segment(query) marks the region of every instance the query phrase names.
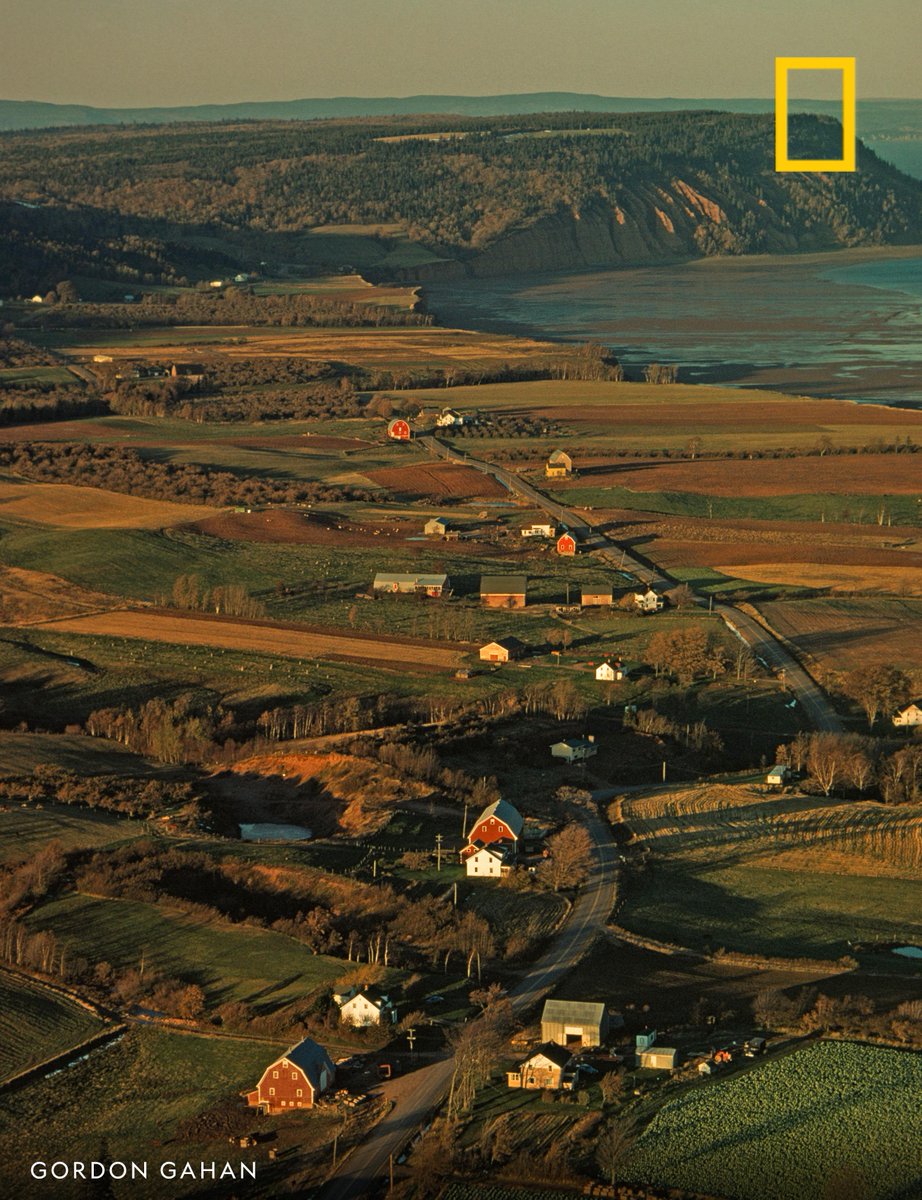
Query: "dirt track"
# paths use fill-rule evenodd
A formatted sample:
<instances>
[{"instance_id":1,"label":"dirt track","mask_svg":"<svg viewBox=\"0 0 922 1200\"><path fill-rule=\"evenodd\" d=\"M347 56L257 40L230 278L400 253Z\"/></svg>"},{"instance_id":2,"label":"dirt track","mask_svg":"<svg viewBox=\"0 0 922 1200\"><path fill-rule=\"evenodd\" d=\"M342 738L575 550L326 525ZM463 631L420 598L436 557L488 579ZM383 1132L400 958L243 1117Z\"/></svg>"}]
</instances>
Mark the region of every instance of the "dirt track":
<instances>
[{"instance_id":1,"label":"dirt track","mask_svg":"<svg viewBox=\"0 0 922 1200\"><path fill-rule=\"evenodd\" d=\"M178 644L212 646L245 652L273 654L297 658L318 658L364 662L396 667L409 664L417 668L454 669L462 662L464 651L449 644L319 632L307 628L189 614L149 611L120 610L49 622L46 627L60 632L131 638Z\"/></svg>"}]
</instances>

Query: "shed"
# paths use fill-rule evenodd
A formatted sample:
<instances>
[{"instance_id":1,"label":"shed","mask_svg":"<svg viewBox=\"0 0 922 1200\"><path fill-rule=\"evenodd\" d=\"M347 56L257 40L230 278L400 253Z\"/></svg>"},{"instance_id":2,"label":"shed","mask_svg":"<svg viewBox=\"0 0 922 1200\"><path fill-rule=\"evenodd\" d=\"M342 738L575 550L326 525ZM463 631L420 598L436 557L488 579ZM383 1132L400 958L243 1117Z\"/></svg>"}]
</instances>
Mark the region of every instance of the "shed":
<instances>
[{"instance_id":1,"label":"shed","mask_svg":"<svg viewBox=\"0 0 922 1200\"><path fill-rule=\"evenodd\" d=\"M447 518L439 517L434 517L425 523L423 532L427 535L445 536L451 527L451 523Z\"/></svg>"},{"instance_id":2,"label":"shed","mask_svg":"<svg viewBox=\"0 0 922 1200\"><path fill-rule=\"evenodd\" d=\"M335 1069L327 1051L310 1038L306 1038L289 1049L266 1068L255 1090L246 1093L247 1104L268 1113L278 1113L313 1106L319 1096L331 1086L335 1077Z\"/></svg>"},{"instance_id":3,"label":"shed","mask_svg":"<svg viewBox=\"0 0 922 1200\"><path fill-rule=\"evenodd\" d=\"M508 637L486 644L479 649L479 658L483 661L502 663L522 658L527 648L526 644L514 637Z\"/></svg>"},{"instance_id":4,"label":"shed","mask_svg":"<svg viewBox=\"0 0 922 1200\"><path fill-rule=\"evenodd\" d=\"M609 586L599 584L595 585L583 585L581 592L581 603L583 607L598 606L611 606L613 602L613 589Z\"/></svg>"},{"instance_id":5,"label":"shed","mask_svg":"<svg viewBox=\"0 0 922 1200\"><path fill-rule=\"evenodd\" d=\"M547 477L551 478L556 477L565 477L571 475L573 470L571 458L563 451L559 450L555 450L550 455L546 463L545 472Z\"/></svg>"},{"instance_id":6,"label":"shed","mask_svg":"<svg viewBox=\"0 0 922 1200\"><path fill-rule=\"evenodd\" d=\"M638 1066L645 1068L663 1070L672 1070L676 1068L678 1061L678 1051L674 1048L653 1046L638 1053Z\"/></svg>"},{"instance_id":7,"label":"shed","mask_svg":"<svg viewBox=\"0 0 922 1200\"><path fill-rule=\"evenodd\" d=\"M480 599L487 607L498 608L522 608L526 606L527 598L527 578L521 575L499 576L482 576L480 583Z\"/></svg>"},{"instance_id":8,"label":"shed","mask_svg":"<svg viewBox=\"0 0 922 1200\"><path fill-rule=\"evenodd\" d=\"M552 999L545 1002L541 1020L541 1037L546 1042L554 1042L565 1047L588 1047L601 1045L608 1033L608 1016L605 1004L600 1002L556 1000Z\"/></svg>"},{"instance_id":9,"label":"shed","mask_svg":"<svg viewBox=\"0 0 922 1200\"><path fill-rule=\"evenodd\" d=\"M791 777L791 772L790 767L785 764L776 764L771 769L766 776L766 784L776 786L782 786L789 782Z\"/></svg>"}]
</instances>

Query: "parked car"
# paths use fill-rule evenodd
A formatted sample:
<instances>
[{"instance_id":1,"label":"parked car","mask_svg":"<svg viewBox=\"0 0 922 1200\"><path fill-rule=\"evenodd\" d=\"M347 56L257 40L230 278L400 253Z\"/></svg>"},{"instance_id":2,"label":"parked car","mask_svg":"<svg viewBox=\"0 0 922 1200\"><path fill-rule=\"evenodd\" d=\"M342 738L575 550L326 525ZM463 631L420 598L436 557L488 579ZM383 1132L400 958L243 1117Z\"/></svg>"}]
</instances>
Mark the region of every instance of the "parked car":
<instances>
[{"instance_id":1,"label":"parked car","mask_svg":"<svg viewBox=\"0 0 922 1200\"><path fill-rule=\"evenodd\" d=\"M765 1052L766 1048L766 1039L763 1037L756 1037L748 1039L744 1049L745 1056L750 1057L754 1057Z\"/></svg>"}]
</instances>

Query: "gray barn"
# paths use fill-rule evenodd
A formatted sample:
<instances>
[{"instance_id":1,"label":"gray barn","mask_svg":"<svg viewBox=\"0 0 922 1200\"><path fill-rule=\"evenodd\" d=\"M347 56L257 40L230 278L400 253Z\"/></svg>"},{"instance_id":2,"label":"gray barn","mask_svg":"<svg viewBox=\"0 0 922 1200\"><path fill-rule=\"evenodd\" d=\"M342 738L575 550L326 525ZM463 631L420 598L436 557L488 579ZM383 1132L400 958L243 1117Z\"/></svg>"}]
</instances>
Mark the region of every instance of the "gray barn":
<instances>
[{"instance_id":1,"label":"gray barn","mask_svg":"<svg viewBox=\"0 0 922 1200\"><path fill-rule=\"evenodd\" d=\"M562 1046L576 1046L579 1042L583 1047L600 1046L608 1033L608 1015L605 1003L556 1000L546 1000L542 1014L541 1023L541 1036L543 1042L554 1042Z\"/></svg>"}]
</instances>

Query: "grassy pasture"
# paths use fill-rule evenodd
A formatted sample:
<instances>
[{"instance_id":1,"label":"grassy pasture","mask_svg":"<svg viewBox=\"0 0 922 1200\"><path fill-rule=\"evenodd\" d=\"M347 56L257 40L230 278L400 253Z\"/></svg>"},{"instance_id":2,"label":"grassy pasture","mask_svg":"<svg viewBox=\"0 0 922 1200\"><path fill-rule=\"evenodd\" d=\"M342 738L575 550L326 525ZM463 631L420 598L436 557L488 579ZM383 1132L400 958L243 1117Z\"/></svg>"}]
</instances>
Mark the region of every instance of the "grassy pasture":
<instances>
[{"instance_id":1,"label":"grassy pasture","mask_svg":"<svg viewBox=\"0 0 922 1200\"><path fill-rule=\"evenodd\" d=\"M343 974L342 961L311 953L307 948L279 933L185 914L162 906L132 901L100 899L72 893L39 906L26 920L31 930L50 929L73 952L94 961L106 960L119 969L137 965L142 955L151 966L203 988L210 1006L233 1000L249 1001L267 1012L306 995Z\"/></svg>"},{"instance_id":2,"label":"grassy pasture","mask_svg":"<svg viewBox=\"0 0 922 1200\"><path fill-rule=\"evenodd\" d=\"M918 1196L918 1146L922 1137L922 1120L917 1100L922 1081L922 1056L890 1049L826 1041L763 1064L736 1077L702 1083L663 1105L641 1136L624 1172L629 1179L749 1200L803 1200L825 1194L824 1187L831 1179L842 1179L842 1195L881 1200L895 1196Z\"/></svg>"},{"instance_id":3,"label":"grassy pasture","mask_svg":"<svg viewBox=\"0 0 922 1200\"><path fill-rule=\"evenodd\" d=\"M18 861L35 853L52 840L60 842L65 852L81 849L94 849L137 838L145 833L144 824L93 811L63 807L47 808L39 810L29 808L0 812L0 863Z\"/></svg>"},{"instance_id":4,"label":"grassy pasture","mask_svg":"<svg viewBox=\"0 0 922 1200\"><path fill-rule=\"evenodd\" d=\"M10 387L65 383L76 385L82 382L65 367L53 365L45 365L30 367L13 367L0 369L0 387Z\"/></svg>"},{"instance_id":5,"label":"grassy pasture","mask_svg":"<svg viewBox=\"0 0 922 1200\"><path fill-rule=\"evenodd\" d=\"M31 982L0 970L0 1082L19 1072L44 1061L77 1045L103 1030L103 1023L86 1010L37 983Z\"/></svg>"},{"instance_id":6,"label":"grassy pasture","mask_svg":"<svg viewBox=\"0 0 922 1200\"><path fill-rule=\"evenodd\" d=\"M85 774L117 774L121 776L147 776L153 769L147 762L116 742L79 735L28 733L0 730L0 778L28 774L39 764L70 770Z\"/></svg>"},{"instance_id":7,"label":"grassy pasture","mask_svg":"<svg viewBox=\"0 0 922 1200\"><path fill-rule=\"evenodd\" d=\"M121 1039L53 1078L40 1080L16 1094L0 1098L0 1174L6 1195L55 1196L73 1200L85 1195L85 1184L58 1182L45 1192L28 1176L30 1162L53 1157L65 1161L97 1159L104 1143L114 1159L150 1163L148 1180L114 1181L112 1195L117 1199L157 1200L177 1187L159 1178L160 1162L210 1161L235 1163L255 1157L254 1151L230 1151L224 1131L177 1139L180 1123L224 1101L239 1110L239 1092L255 1085L262 1071L284 1046L240 1039L198 1037L142 1028L131 1030ZM308 1145L329 1122L311 1114L300 1133ZM255 1128L259 1124L251 1114L243 1128ZM266 1171L265 1157L259 1167Z\"/></svg>"},{"instance_id":8,"label":"grassy pasture","mask_svg":"<svg viewBox=\"0 0 922 1200\"><path fill-rule=\"evenodd\" d=\"M628 928L658 940L671 941L698 949L721 947L785 957L835 958L848 952L849 942L919 941L922 930L922 811L907 806L893 811L872 803L836 803L808 797L765 795L758 788L705 785L694 788L663 789L622 800L620 812L632 834L653 851L654 863L631 887L619 921Z\"/></svg>"}]
</instances>

